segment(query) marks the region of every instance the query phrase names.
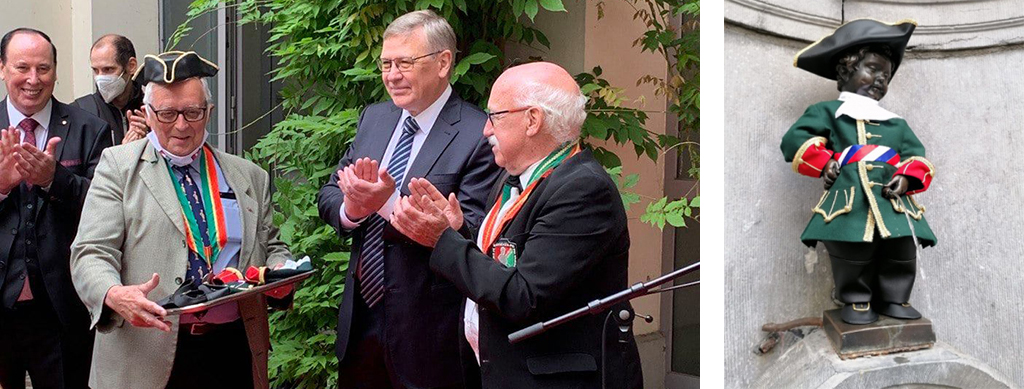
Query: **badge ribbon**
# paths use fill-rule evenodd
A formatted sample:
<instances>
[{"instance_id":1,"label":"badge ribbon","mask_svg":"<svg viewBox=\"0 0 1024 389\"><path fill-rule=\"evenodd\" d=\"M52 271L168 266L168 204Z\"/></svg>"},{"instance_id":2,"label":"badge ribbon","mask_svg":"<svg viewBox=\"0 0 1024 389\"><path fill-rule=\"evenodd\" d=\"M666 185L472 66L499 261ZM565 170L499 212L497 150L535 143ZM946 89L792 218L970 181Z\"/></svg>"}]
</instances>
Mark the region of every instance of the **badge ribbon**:
<instances>
[{"instance_id":1,"label":"badge ribbon","mask_svg":"<svg viewBox=\"0 0 1024 389\"><path fill-rule=\"evenodd\" d=\"M199 231L197 216L193 214L192 209L181 185L174 185L175 189L183 214L186 237L189 249L205 260L211 268L217 257L227 242L227 231L223 207L220 196L218 177L212 151L205 144L199 156L201 184L200 190L202 196L205 215L212 215L213 220L207 219L207 231ZM197 235L197 232L207 234L208 240L213 246L205 246L201 235ZM167 168L172 181L177 181L176 177L168 163ZM197 249L203 247L202 251Z\"/></svg>"},{"instance_id":2,"label":"badge ribbon","mask_svg":"<svg viewBox=\"0 0 1024 389\"><path fill-rule=\"evenodd\" d=\"M496 202L487 216L483 227L484 231L482 242L484 246L482 248L485 253L490 252L501 231L516 215L521 209L532 192L541 181L548 176L564 160L575 155L581 151L580 143L568 145L552 153L541 162L531 176L526 187L503 217L498 222L497 217L502 206L511 196L511 191L503 189Z\"/></svg>"}]
</instances>

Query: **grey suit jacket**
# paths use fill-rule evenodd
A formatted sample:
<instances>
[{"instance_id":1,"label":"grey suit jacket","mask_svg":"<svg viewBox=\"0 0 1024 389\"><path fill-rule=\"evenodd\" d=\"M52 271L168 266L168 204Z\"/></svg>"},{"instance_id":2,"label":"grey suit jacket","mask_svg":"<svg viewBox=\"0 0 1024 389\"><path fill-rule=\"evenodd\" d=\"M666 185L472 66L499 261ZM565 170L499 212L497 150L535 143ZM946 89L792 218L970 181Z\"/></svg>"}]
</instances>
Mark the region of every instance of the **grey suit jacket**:
<instances>
[{"instance_id":1,"label":"grey suit jacket","mask_svg":"<svg viewBox=\"0 0 1024 389\"><path fill-rule=\"evenodd\" d=\"M100 331L96 337L89 385L94 389L113 388L148 388L165 387L174 361L179 316L167 317L172 324L170 334L151 328L136 328L104 305L105 295L111 286L145 283L157 272L161 281L148 297L155 301L172 293L177 287L175 280L185 275L187 251L180 207L164 160L145 139L126 144L106 149L102 155L85 202L77 237L72 246L71 264L72 278L79 295L89 310L92 325ZM269 176L265 171L249 161L215 150L214 154L242 209L243 241L238 268L282 263L291 256L272 223ZM244 321L252 353L254 381L257 388L267 386L267 355L269 340L266 303L263 296L239 302L239 308Z\"/></svg>"}]
</instances>

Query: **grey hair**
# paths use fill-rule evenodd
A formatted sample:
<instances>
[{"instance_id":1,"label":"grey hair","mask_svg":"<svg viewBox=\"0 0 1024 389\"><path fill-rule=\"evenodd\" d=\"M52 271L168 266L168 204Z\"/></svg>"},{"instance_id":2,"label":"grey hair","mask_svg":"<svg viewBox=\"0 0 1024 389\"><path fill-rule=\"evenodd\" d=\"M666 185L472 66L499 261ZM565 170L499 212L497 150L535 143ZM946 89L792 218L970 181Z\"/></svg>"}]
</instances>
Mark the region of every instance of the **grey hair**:
<instances>
[{"instance_id":1,"label":"grey hair","mask_svg":"<svg viewBox=\"0 0 1024 389\"><path fill-rule=\"evenodd\" d=\"M427 39L428 49L431 52L449 50L452 54L452 61L454 64L457 47L457 43L456 36L451 26L445 19L428 9L410 12L399 17L390 23L384 32L383 37L385 40L393 36L408 35L418 28L422 27Z\"/></svg>"},{"instance_id":2,"label":"grey hair","mask_svg":"<svg viewBox=\"0 0 1024 389\"><path fill-rule=\"evenodd\" d=\"M518 106L533 106L543 109L546 115L543 129L559 143L565 143L577 140L587 115L585 109L588 98L579 92L569 92L543 84L532 81L527 81L518 85L514 99Z\"/></svg>"},{"instance_id":3,"label":"grey hair","mask_svg":"<svg viewBox=\"0 0 1024 389\"><path fill-rule=\"evenodd\" d=\"M153 82L148 82L143 88L143 103L147 105L152 104L152 88L155 83ZM202 84L205 96L206 102L208 105L213 103L213 98L207 79L204 77L199 77Z\"/></svg>"}]
</instances>

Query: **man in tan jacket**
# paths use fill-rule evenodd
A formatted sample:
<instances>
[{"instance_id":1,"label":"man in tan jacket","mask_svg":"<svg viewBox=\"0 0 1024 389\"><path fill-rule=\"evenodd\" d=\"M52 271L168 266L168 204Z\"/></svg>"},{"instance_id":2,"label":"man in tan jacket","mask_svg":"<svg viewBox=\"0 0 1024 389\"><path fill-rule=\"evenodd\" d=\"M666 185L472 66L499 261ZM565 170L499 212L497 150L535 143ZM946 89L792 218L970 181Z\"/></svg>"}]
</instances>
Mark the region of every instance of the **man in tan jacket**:
<instances>
[{"instance_id":1,"label":"man in tan jacket","mask_svg":"<svg viewBox=\"0 0 1024 389\"><path fill-rule=\"evenodd\" d=\"M249 266L277 266L291 257L272 223L269 175L253 163L219 151L206 144L206 125L213 107L205 79L216 74L216 66L193 53L172 52L146 58L144 67L136 76L145 86L147 123L153 129L146 142L134 142L104 151L85 203L79 231L72 248L72 278L79 295L88 308L97 333L89 383L92 388L267 387L267 355L269 344L266 297L261 296L219 306L199 315L168 316L163 308L153 302L171 294L183 283L199 283L228 267L245 270Z\"/></svg>"}]
</instances>

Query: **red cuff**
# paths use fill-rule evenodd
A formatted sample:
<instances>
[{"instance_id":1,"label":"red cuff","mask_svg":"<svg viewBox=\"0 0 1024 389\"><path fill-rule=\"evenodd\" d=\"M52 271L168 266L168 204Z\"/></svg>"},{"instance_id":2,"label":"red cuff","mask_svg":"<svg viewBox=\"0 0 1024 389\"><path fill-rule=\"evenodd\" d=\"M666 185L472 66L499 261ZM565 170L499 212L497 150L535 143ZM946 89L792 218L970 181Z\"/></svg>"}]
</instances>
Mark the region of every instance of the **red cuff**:
<instances>
[{"instance_id":1,"label":"red cuff","mask_svg":"<svg viewBox=\"0 0 1024 389\"><path fill-rule=\"evenodd\" d=\"M792 163L792 168L797 173L815 178L821 177L824 168L828 160L833 156L834 152L825 147L827 140L823 137L815 137L806 141L801 147L795 156Z\"/></svg>"},{"instance_id":2,"label":"red cuff","mask_svg":"<svg viewBox=\"0 0 1024 389\"><path fill-rule=\"evenodd\" d=\"M902 175L916 179L921 185L912 185L911 189L905 193L909 195L920 193L926 191L932 182L935 172L933 165L926 159L922 157L912 157L902 161L897 167L897 172L893 175Z\"/></svg>"}]
</instances>

